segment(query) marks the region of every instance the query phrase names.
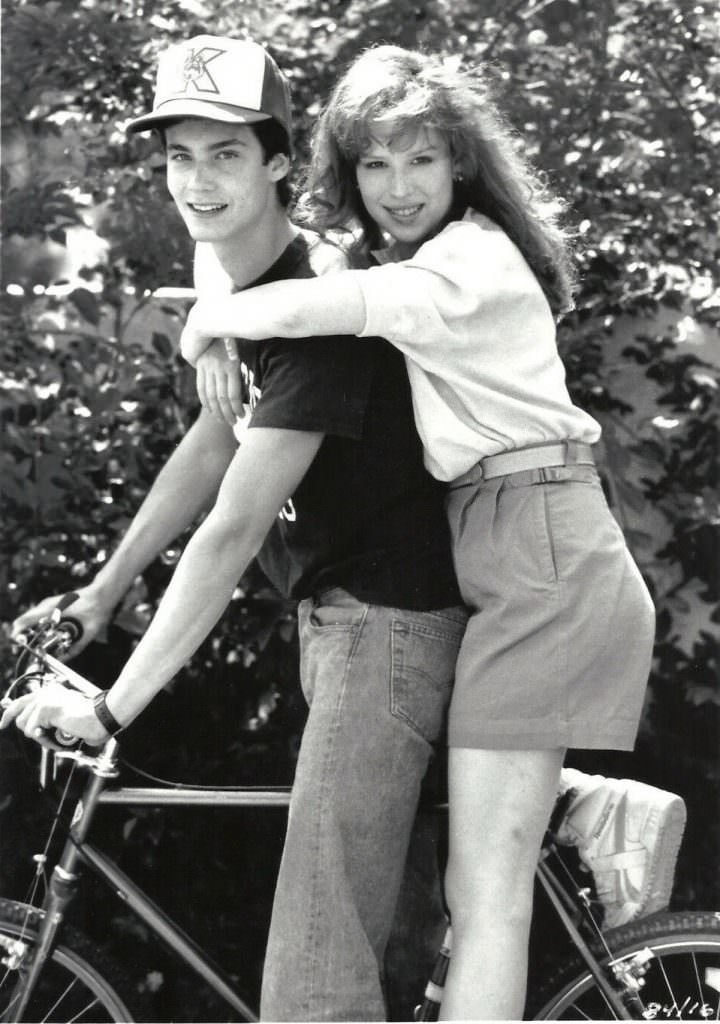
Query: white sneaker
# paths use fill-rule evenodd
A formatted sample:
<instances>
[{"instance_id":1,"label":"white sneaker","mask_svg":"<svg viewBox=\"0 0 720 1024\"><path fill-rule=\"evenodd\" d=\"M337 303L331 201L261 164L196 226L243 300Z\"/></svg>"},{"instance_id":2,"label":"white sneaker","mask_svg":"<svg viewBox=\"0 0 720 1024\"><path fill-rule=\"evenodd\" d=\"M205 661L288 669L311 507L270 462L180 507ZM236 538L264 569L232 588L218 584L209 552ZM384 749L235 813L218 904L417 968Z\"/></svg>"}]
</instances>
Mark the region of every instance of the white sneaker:
<instances>
[{"instance_id":1,"label":"white sneaker","mask_svg":"<svg viewBox=\"0 0 720 1024\"><path fill-rule=\"evenodd\" d=\"M577 847L580 859L592 872L598 897L604 909L604 928L611 928L662 909L668 905L672 890L677 856L686 821L685 803L680 796L633 780L608 779L600 775L590 776L573 769L563 769L560 794L570 791L570 803L557 831L558 842Z\"/></svg>"}]
</instances>

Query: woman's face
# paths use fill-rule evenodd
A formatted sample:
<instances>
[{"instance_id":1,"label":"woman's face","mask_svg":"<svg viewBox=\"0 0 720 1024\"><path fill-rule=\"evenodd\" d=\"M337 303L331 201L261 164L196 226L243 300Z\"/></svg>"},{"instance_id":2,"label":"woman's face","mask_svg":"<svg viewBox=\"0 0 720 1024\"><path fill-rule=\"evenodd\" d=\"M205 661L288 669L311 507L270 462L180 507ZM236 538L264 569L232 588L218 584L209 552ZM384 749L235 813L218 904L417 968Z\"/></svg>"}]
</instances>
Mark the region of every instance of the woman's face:
<instances>
[{"instance_id":1,"label":"woman's face","mask_svg":"<svg viewBox=\"0 0 720 1024\"><path fill-rule=\"evenodd\" d=\"M393 137L392 127L375 124L369 146L359 158L356 169L358 186L367 212L382 230L389 233L407 255L415 251L420 244L441 226L452 205L454 163L447 140L437 129L428 127Z\"/></svg>"}]
</instances>

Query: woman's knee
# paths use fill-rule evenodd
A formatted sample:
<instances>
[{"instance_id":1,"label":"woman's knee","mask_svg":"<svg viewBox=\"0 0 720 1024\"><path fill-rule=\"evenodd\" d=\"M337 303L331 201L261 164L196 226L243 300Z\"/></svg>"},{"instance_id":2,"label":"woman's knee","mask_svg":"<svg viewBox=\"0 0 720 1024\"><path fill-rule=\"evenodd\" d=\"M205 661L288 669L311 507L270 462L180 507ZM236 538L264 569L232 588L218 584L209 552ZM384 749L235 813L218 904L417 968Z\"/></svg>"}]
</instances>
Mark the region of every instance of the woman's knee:
<instances>
[{"instance_id":1,"label":"woman's knee","mask_svg":"<svg viewBox=\"0 0 720 1024\"><path fill-rule=\"evenodd\" d=\"M454 929L475 930L501 920L522 928L528 924L532 910L534 878L538 849L519 834L512 834L491 851L479 849L476 855L469 857L467 849L451 853L446 869L445 888L447 906Z\"/></svg>"},{"instance_id":2,"label":"woman's knee","mask_svg":"<svg viewBox=\"0 0 720 1024\"><path fill-rule=\"evenodd\" d=\"M517 752L513 751L487 751L453 748L450 752L450 808L449 857L446 878L446 898L453 917L465 920L483 915L511 915L524 920L532 903L533 879L543 836L552 807L562 760L562 751Z\"/></svg>"}]
</instances>

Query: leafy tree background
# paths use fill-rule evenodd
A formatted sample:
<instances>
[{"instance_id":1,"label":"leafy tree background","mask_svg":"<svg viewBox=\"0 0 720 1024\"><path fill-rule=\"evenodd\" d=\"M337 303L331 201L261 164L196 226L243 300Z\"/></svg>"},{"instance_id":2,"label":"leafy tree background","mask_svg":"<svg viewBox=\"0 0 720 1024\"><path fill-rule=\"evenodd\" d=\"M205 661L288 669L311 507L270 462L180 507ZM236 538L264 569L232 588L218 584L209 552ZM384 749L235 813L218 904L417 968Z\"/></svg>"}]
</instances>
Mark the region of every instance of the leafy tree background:
<instances>
[{"instance_id":1,"label":"leafy tree background","mask_svg":"<svg viewBox=\"0 0 720 1024\"><path fill-rule=\"evenodd\" d=\"M153 297L156 287L190 285L190 243L165 191L163 158L149 139L125 136L123 125L151 105L156 52L171 42L201 32L252 37L266 44L292 79L299 165L306 159L309 132L332 83L355 53L379 40L440 50L451 60L489 64L508 117L571 209L582 281L576 309L561 325L560 342L574 396L604 424L602 470L608 493L657 604L659 634L638 747L634 755L575 755L572 762L589 770L633 776L683 793L690 812L674 899L681 908L719 905L720 691L718 671L718 368L720 364L716 155L720 139L718 91L720 16L716 3L681 0L460 0L51 0L35 3L5 0L2 75L4 233L0 371L2 543L1 583L6 621L48 593L67 591L90 579L112 550L158 470L194 417L194 381L177 356L175 343L186 303ZM225 618L185 670L127 737L127 759L156 775L208 784L285 784L291 780L304 713L297 686L294 612L252 569L240 583ZM245 992L255 992L284 825L282 813L236 812L232 825L212 812L133 811L108 813L107 843L238 977ZM78 912L99 935L112 934L137 969L135 983L153 1002L160 1019L213 1019L213 1007L155 951L144 932L90 888ZM45 814L37 808L30 765L34 755L16 737L3 736L0 748L0 892L22 898ZM138 580L118 611L107 640L84 653L79 669L108 684L147 623L182 549L183 537ZM11 672L12 656L4 640L2 671Z\"/></svg>"}]
</instances>

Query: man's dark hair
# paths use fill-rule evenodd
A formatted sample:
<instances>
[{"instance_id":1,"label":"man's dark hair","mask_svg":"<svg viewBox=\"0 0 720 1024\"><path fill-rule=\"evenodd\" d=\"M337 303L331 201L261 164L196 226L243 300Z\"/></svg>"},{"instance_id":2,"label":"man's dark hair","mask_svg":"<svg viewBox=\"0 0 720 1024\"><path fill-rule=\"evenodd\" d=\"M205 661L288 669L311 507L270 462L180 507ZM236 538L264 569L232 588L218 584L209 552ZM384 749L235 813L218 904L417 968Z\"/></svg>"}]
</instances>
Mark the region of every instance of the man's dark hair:
<instances>
[{"instance_id":1,"label":"man's dark hair","mask_svg":"<svg viewBox=\"0 0 720 1024\"><path fill-rule=\"evenodd\" d=\"M284 127L270 117L264 121L254 123L249 125L259 142L263 153L263 161L266 165L273 156L279 153L291 159L291 146L288 134ZM290 183L287 175L276 183L278 199L283 208L287 208L292 198ZM166 150L166 130L173 125L179 123L183 118L169 119L152 129L160 140L163 149Z\"/></svg>"},{"instance_id":2,"label":"man's dark hair","mask_svg":"<svg viewBox=\"0 0 720 1024\"><path fill-rule=\"evenodd\" d=\"M250 126L253 130L263 150L264 162L268 163L271 158L278 153L286 156L291 160L291 148L290 141L287 131L275 120L271 118L264 121L254 123ZM279 201L285 209L289 205L291 198L291 190L287 175L276 183Z\"/></svg>"}]
</instances>

